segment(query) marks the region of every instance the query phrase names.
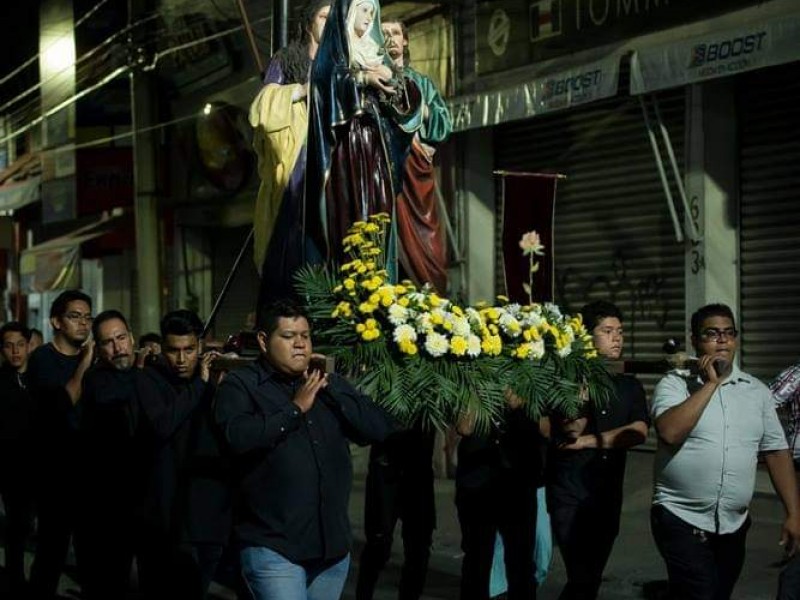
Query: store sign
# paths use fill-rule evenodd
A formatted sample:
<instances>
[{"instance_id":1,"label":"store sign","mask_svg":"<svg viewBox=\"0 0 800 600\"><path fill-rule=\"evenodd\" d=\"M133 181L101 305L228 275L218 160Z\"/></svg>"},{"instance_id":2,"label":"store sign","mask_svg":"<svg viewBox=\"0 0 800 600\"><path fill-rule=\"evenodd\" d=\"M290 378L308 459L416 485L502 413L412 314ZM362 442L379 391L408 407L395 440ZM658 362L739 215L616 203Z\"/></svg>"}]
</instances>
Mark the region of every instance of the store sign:
<instances>
[{"instance_id":1,"label":"store sign","mask_svg":"<svg viewBox=\"0 0 800 600\"><path fill-rule=\"evenodd\" d=\"M602 60L575 67L565 68L510 88L479 94L456 98L450 101L449 106L454 123L454 130L459 131L480 127L493 126L504 122L527 118L537 115L580 105L616 95L618 86L620 54L614 54Z\"/></svg>"},{"instance_id":2,"label":"store sign","mask_svg":"<svg viewBox=\"0 0 800 600\"><path fill-rule=\"evenodd\" d=\"M800 59L800 17L786 18L755 24L748 27L696 37L670 44L661 45L636 51L631 62L631 93L636 94L698 82L793 61Z\"/></svg>"},{"instance_id":3,"label":"store sign","mask_svg":"<svg viewBox=\"0 0 800 600\"><path fill-rule=\"evenodd\" d=\"M479 75L501 71L625 40L639 35L705 19L748 6L763 4L761 0L610 0L484 0L478 4L475 25L475 37L477 41L477 71Z\"/></svg>"}]
</instances>

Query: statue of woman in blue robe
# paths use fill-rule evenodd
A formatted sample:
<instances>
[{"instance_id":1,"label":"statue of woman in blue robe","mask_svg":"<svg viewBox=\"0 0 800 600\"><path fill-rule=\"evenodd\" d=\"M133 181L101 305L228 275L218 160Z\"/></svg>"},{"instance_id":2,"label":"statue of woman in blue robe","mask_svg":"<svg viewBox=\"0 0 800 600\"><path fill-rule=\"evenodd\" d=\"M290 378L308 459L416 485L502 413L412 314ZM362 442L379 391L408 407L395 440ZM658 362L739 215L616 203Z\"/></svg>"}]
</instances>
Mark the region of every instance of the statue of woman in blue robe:
<instances>
[{"instance_id":1,"label":"statue of woman in blue robe","mask_svg":"<svg viewBox=\"0 0 800 600\"><path fill-rule=\"evenodd\" d=\"M322 231L314 240L324 257L342 260L341 242L352 223L379 212L394 213L394 200L400 185L404 155L411 139L402 129L402 122L416 117L414 108L401 115L389 107L397 92L391 60L386 54L380 24L380 6L378 0L334 0L310 77L308 147L305 202L306 210L305 224L308 232ZM397 276L396 236L390 233L386 256L390 277Z\"/></svg>"}]
</instances>

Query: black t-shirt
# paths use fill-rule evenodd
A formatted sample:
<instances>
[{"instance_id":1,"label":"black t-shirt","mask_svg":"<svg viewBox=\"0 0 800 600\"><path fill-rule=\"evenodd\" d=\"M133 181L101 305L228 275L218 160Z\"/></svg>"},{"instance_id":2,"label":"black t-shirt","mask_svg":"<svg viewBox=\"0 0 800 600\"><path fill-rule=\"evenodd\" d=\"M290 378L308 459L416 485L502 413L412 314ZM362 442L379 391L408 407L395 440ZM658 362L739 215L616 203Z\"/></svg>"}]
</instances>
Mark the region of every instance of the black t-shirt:
<instances>
[{"instance_id":1,"label":"black t-shirt","mask_svg":"<svg viewBox=\"0 0 800 600\"><path fill-rule=\"evenodd\" d=\"M3 365L0 369L0 441L3 445L19 443L30 436L30 431L33 407L27 388L27 381L26 374L19 372L7 365Z\"/></svg>"},{"instance_id":2,"label":"black t-shirt","mask_svg":"<svg viewBox=\"0 0 800 600\"><path fill-rule=\"evenodd\" d=\"M547 466L548 491L557 503L576 503L588 501L619 503L621 499L627 452L625 448L603 449L559 450L552 444L548 453ZM644 390L640 382L632 376L620 375L613 378L618 395L605 408L594 410L590 415L584 435L599 434L640 420L650 425Z\"/></svg>"},{"instance_id":3,"label":"black t-shirt","mask_svg":"<svg viewBox=\"0 0 800 600\"><path fill-rule=\"evenodd\" d=\"M30 356L27 371L30 391L37 407L35 428L36 432L41 480L56 488L61 488L73 476L78 463L78 453L79 407L73 404L65 386L74 374L81 360L80 355L70 356L58 352L52 344L46 344L36 349Z\"/></svg>"}]
</instances>

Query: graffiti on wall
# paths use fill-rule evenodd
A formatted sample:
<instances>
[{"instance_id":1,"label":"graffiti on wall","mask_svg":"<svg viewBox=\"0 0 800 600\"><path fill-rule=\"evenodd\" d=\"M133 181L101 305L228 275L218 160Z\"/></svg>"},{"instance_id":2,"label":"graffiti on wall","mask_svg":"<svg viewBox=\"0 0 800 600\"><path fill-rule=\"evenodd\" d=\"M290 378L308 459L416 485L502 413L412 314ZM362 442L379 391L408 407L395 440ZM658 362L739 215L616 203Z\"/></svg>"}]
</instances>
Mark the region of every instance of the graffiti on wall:
<instances>
[{"instance_id":1,"label":"graffiti on wall","mask_svg":"<svg viewBox=\"0 0 800 600\"><path fill-rule=\"evenodd\" d=\"M670 308L668 298L666 277L656 273L642 276L630 276L629 271L630 258L621 247L614 251L610 270L603 272L587 272L571 267L564 269L556 269L556 296L559 302L570 313L578 312L587 299L603 298L618 305L627 315L632 326L638 320L653 320L661 330L666 328Z\"/></svg>"}]
</instances>

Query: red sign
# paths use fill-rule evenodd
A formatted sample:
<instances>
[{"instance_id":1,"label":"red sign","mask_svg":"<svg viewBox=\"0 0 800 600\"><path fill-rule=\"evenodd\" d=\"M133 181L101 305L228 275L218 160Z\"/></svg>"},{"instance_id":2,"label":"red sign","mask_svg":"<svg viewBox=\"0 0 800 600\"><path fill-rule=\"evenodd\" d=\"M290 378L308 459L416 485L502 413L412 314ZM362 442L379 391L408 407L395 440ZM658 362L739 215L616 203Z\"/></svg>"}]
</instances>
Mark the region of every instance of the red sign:
<instances>
[{"instance_id":1,"label":"red sign","mask_svg":"<svg viewBox=\"0 0 800 600\"><path fill-rule=\"evenodd\" d=\"M128 207L133 205L134 187L133 161L131 148L92 148L78 150L76 154L77 206L79 216L92 215L117 207Z\"/></svg>"}]
</instances>

